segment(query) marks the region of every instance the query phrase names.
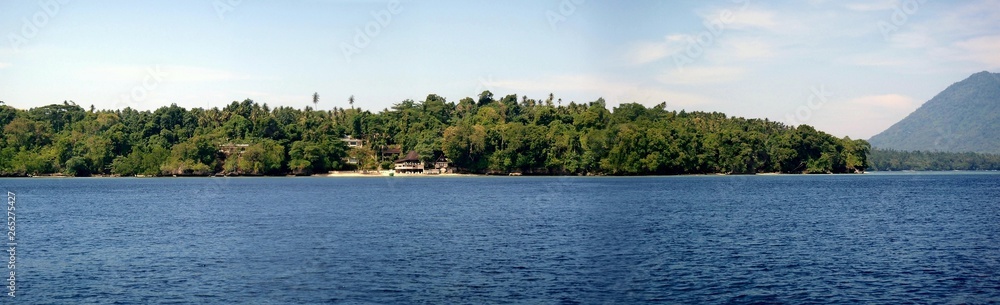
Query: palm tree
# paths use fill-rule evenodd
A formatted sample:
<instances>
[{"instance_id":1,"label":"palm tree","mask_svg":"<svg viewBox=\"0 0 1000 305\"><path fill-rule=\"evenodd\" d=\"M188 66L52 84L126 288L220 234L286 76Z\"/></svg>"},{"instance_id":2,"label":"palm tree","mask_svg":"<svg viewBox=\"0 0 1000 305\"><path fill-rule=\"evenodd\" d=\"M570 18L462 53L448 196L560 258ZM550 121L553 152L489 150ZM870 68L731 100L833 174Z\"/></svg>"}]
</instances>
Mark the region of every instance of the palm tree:
<instances>
[{"instance_id":1,"label":"palm tree","mask_svg":"<svg viewBox=\"0 0 1000 305\"><path fill-rule=\"evenodd\" d=\"M319 97L318 92L314 92L312 99L314 104L314 108L318 105L319 99Z\"/></svg>"},{"instance_id":2,"label":"palm tree","mask_svg":"<svg viewBox=\"0 0 1000 305\"><path fill-rule=\"evenodd\" d=\"M351 109L354 109L353 104L354 106L355 99L353 95L351 95L348 100L349 104L351 105Z\"/></svg>"}]
</instances>

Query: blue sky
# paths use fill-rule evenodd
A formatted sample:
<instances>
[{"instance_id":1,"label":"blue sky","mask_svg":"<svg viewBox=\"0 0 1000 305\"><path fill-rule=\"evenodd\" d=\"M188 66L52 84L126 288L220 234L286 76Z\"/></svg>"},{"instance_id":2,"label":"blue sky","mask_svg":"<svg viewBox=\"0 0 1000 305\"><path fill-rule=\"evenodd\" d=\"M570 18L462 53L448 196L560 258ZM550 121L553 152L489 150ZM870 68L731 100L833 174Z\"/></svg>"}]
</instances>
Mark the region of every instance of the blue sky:
<instances>
[{"instance_id":1,"label":"blue sky","mask_svg":"<svg viewBox=\"0 0 1000 305\"><path fill-rule=\"evenodd\" d=\"M1000 1L879 0L875 1L608 1L586 0L499 1L268 1L254 0L102 1L46 0L38 1L2 1L0 11L0 101L22 109L71 100L84 107L153 109L174 103L184 107L216 107L247 98L270 105L311 106L311 93L320 92L319 108L347 107L347 97L355 95L359 107L377 111L406 99L421 100L432 92L453 101L490 89L497 96L516 94L541 99L551 93L565 102L587 102L603 97L611 107L629 101L650 105L666 102L670 110L718 111L737 116L767 118L792 124L809 124L835 135L867 138L889 127L951 84L979 71L1000 72Z\"/></svg>"}]
</instances>

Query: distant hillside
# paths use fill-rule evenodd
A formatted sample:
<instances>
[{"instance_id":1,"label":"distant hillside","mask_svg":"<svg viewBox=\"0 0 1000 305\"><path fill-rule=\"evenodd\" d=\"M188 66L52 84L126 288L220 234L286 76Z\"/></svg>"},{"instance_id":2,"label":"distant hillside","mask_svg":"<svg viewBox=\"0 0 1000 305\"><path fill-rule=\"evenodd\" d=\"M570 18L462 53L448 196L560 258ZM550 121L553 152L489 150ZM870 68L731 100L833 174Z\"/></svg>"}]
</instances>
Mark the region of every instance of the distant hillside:
<instances>
[{"instance_id":1,"label":"distant hillside","mask_svg":"<svg viewBox=\"0 0 1000 305\"><path fill-rule=\"evenodd\" d=\"M914 151L974 152L989 153L1000 153L1000 74L983 71L972 75L963 81L953 84L906 117L886 130L872 137L869 141L874 148Z\"/></svg>"}]
</instances>

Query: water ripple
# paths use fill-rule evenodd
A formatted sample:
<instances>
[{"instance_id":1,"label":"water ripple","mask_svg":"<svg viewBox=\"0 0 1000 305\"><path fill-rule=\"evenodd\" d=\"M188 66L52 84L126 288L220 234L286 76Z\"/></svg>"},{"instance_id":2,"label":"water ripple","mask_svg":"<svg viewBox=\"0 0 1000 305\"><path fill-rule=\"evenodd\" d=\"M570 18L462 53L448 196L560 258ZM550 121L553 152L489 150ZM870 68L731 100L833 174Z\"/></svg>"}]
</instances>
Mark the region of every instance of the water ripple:
<instances>
[{"instance_id":1,"label":"water ripple","mask_svg":"<svg viewBox=\"0 0 1000 305\"><path fill-rule=\"evenodd\" d=\"M1000 303L1000 175L859 175L835 176L588 178L493 178L375 179L259 178L4 180L4 186L19 193L19 275L18 301L28 304L70 303L173 304L208 303L299 304L416 304L550 303L567 304L646 303L808 304L823 303L903 304L908 303Z\"/></svg>"}]
</instances>

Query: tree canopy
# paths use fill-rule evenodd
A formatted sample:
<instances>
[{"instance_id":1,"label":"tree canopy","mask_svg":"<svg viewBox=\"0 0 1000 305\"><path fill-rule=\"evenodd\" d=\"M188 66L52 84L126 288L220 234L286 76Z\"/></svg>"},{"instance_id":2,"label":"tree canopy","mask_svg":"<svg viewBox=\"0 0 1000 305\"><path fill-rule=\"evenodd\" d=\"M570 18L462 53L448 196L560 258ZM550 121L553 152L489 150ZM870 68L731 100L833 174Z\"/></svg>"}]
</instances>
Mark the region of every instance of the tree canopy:
<instances>
[{"instance_id":1,"label":"tree canopy","mask_svg":"<svg viewBox=\"0 0 1000 305\"><path fill-rule=\"evenodd\" d=\"M424 101L405 100L376 113L354 107L352 95L350 109L319 110L311 108L271 107L248 100L234 102L220 109L185 109L172 104L149 112L128 108L117 110L86 110L72 102L22 110L0 104L0 175L15 176L61 173L69 175L208 175L213 174L270 175L324 173L331 170L386 168L381 150L391 147L417 151L426 163L444 155L463 171L473 173L512 173L565 175L623 175L786 172L790 173L846 173L866 170L870 146L866 141L834 137L806 125L794 127L767 120L730 117L718 112L667 111L665 104L649 107L630 102L610 109L602 98L586 103L554 104L553 94L542 101L512 94L497 98L487 90L474 99L467 97L456 103L431 93ZM363 140L364 148L350 148L340 139L346 135ZM313 94L313 106L318 105L318 94ZM361 160L351 165L347 159Z\"/></svg>"},{"instance_id":2,"label":"tree canopy","mask_svg":"<svg viewBox=\"0 0 1000 305\"><path fill-rule=\"evenodd\" d=\"M869 156L871 166L874 170L885 171L913 170L920 171L933 170L940 171L963 170L1000 170L1000 154L984 154L969 152L939 152L917 151L903 151L883 149L874 149Z\"/></svg>"}]
</instances>

